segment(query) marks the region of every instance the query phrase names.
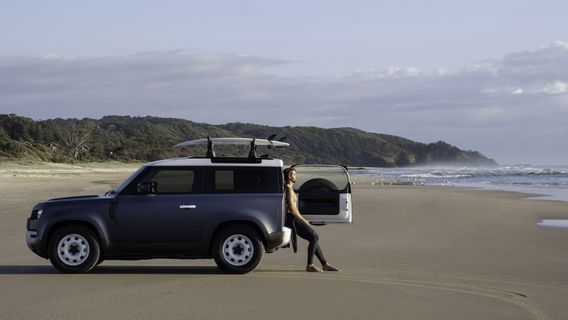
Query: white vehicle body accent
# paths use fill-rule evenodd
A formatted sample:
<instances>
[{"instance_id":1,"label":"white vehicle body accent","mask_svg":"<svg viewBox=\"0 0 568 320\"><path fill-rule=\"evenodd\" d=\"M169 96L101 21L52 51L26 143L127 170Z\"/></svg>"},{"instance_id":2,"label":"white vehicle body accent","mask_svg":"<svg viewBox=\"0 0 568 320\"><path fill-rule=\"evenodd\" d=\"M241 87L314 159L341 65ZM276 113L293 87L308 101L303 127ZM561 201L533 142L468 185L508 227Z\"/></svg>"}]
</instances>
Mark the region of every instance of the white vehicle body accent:
<instances>
[{"instance_id":1,"label":"white vehicle body accent","mask_svg":"<svg viewBox=\"0 0 568 320\"><path fill-rule=\"evenodd\" d=\"M339 206L340 210L338 215L304 215L307 220L315 224L321 224L341 223L343 224L347 223L352 224L352 208L351 193L343 193L339 195Z\"/></svg>"},{"instance_id":2,"label":"white vehicle body accent","mask_svg":"<svg viewBox=\"0 0 568 320\"><path fill-rule=\"evenodd\" d=\"M307 220L316 225L321 224L352 224L352 212L351 182L347 169L341 166L333 165L298 165L294 167L298 174L298 179L294 187L297 193L298 205L300 212ZM321 191L303 192L299 191L310 182L323 183L322 188L329 190L326 194ZM324 207L318 208L318 201L327 202L328 209ZM337 208L337 211L329 212L329 207ZM311 205L307 203L310 201Z\"/></svg>"},{"instance_id":3,"label":"white vehicle body accent","mask_svg":"<svg viewBox=\"0 0 568 320\"><path fill-rule=\"evenodd\" d=\"M261 163L242 163L232 162L228 163L218 162L214 162L209 158L191 158L184 157L180 158L175 158L156 161L144 164L147 166L213 166L223 166L240 167L238 166L247 167L283 167L283 161L279 159L261 159Z\"/></svg>"},{"instance_id":4,"label":"white vehicle body accent","mask_svg":"<svg viewBox=\"0 0 568 320\"><path fill-rule=\"evenodd\" d=\"M283 235L284 240L282 244L281 243L281 247L283 247L289 244L291 239L291 229L287 227L283 227L283 229L284 237Z\"/></svg>"}]
</instances>

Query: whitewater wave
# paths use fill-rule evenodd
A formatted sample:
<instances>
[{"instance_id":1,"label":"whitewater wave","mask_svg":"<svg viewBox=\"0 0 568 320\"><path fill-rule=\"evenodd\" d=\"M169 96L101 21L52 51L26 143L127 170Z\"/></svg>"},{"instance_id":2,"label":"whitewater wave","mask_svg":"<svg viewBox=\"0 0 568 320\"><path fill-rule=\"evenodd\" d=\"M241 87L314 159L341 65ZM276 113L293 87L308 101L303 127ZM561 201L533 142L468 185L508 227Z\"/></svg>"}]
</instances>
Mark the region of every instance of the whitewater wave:
<instances>
[{"instance_id":1,"label":"whitewater wave","mask_svg":"<svg viewBox=\"0 0 568 320\"><path fill-rule=\"evenodd\" d=\"M547 167L543 166L512 165L508 166L486 167L419 167L397 168L364 168L352 170L353 174L371 177L378 181L387 180L397 182L406 182L411 181L415 184L432 185L444 185L469 186L490 188L511 189L516 191L520 188L526 191L539 191L553 193L566 193L566 200L568 200L568 166Z\"/></svg>"}]
</instances>

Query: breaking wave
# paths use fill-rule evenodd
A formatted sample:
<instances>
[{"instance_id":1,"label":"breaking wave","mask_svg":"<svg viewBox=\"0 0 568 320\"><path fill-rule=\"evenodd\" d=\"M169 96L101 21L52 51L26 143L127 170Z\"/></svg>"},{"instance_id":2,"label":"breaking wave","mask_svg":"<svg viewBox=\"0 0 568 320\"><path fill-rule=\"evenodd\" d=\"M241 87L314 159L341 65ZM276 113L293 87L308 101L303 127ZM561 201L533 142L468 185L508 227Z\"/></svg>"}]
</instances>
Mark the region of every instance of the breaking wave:
<instances>
[{"instance_id":1,"label":"breaking wave","mask_svg":"<svg viewBox=\"0 0 568 320\"><path fill-rule=\"evenodd\" d=\"M568 166L548 166L512 165L510 166L482 167L418 167L396 168L362 168L351 170L352 174L368 176L379 181L388 181L395 183L421 185L466 186L529 192L545 194L551 194L566 193L566 200L568 200Z\"/></svg>"}]
</instances>

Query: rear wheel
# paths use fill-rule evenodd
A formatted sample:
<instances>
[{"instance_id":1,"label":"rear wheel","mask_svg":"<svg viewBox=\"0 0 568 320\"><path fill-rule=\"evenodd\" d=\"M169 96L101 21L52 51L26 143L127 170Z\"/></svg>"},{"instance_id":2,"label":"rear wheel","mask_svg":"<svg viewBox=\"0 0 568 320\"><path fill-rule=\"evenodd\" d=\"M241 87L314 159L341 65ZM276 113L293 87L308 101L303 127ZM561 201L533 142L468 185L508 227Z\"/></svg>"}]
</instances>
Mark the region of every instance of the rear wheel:
<instances>
[{"instance_id":1,"label":"rear wheel","mask_svg":"<svg viewBox=\"0 0 568 320\"><path fill-rule=\"evenodd\" d=\"M264 247L257 232L249 226L243 225L234 225L222 229L217 235L213 243L213 256L217 264L220 269L230 273L247 273L255 269L260 262L264 252Z\"/></svg>"},{"instance_id":2,"label":"rear wheel","mask_svg":"<svg viewBox=\"0 0 568 320\"><path fill-rule=\"evenodd\" d=\"M50 261L55 268L64 273L84 273L89 271L95 267L100 258L100 245L96 236L89 228L83 226L77 225L75 226L67 226L56 230L51 237L48 244L48 252Z\"/></svg>"}]
</instances>

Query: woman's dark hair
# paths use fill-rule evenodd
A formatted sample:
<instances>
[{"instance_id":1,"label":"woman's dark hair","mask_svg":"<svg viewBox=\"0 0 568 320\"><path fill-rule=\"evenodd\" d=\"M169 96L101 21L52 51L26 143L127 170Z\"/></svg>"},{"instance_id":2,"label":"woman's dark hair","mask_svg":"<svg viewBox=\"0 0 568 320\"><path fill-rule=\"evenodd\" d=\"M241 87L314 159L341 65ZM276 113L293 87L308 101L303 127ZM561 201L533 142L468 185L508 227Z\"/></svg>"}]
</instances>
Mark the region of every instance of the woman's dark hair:
<instances>
[{"instance_id":1,"label":"woman's dark hair","mask_svg":"<svg viewBox=\"0 0 568 320\"><path fill-rule=\"evenodd\" d=\"M291 172L297 171L295 169L290 167L291 168L287 168L283 171L285 182L288 182L289 181Z\"/></svg>"}]
</instances>

